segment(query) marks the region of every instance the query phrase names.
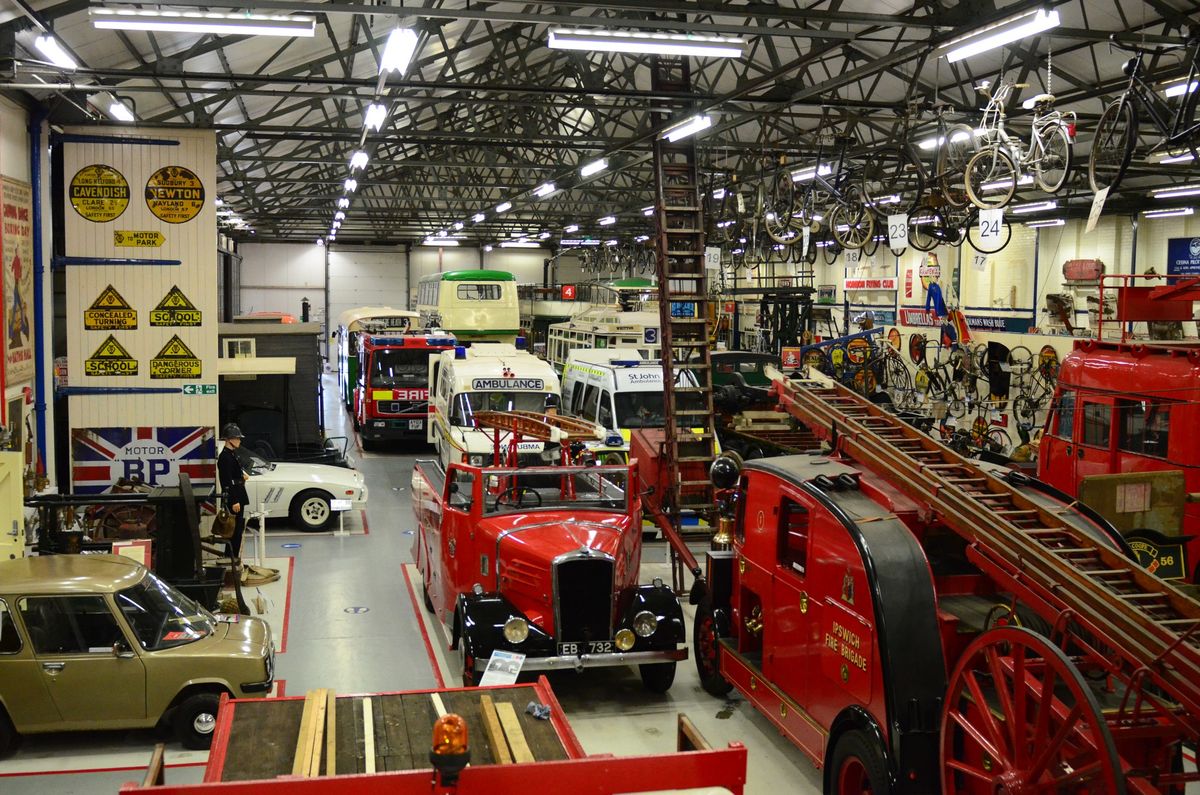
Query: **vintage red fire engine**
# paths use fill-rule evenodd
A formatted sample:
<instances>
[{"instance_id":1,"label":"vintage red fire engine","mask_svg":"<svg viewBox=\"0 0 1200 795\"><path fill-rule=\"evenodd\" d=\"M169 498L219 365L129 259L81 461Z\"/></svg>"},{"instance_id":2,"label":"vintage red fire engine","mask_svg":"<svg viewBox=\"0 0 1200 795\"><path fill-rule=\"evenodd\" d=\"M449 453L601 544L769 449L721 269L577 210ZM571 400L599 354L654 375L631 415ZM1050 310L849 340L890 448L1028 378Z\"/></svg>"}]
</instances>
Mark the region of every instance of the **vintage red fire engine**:
<instances>
[{"instance_id":1,"label":"vintage red fire engine","mask_svg":"<svg viewBox=\"0 0 1200 795\"><path fill-rule=\"evenodd\" d=\"M430 355L454 347L456 338L444 331L427 331L408 332L362 333L358 334L358 381L354 389L354 417L364 448L378 441L407 438L424 438L429 417L429 393L428 372Z\"/></svg>"},{"instance_id":2,"label":"vintage red fire engine","mask_svg":"<svg viewBox=\"0 0 1200 795\"><path fill-rule=\"evenodd\" d=\"M445 470L435 461L418 461L413 474L413 503L418 526L412 555L422 576L425 606L452 627L453 647L459 649L465 684L476 684L494 650L526 654L522 671L577 670L598 666L637 665L646 688L663 693L672 685L677 661L687 658L682 610L672 590L659 580L639 585L643 509L634 487L636 462L617 466L580 466L569 460L572 443L604 431L583 420L521 412L484 412L475 412L476 426L491 430L495 443L494 466L480 467L452 462ZM559 443L564 459L559 466L516 467L517 448L524 438Z\"/></svg>"},{"instance_id":3,"label":"vintage red fire engine","mask_svg":"<svg viewBox=\"0 0 1200 795\"><path fill-rule=\"evenodd\" d=\"M774 387L782 407L833 448L833 454L783 456L744 463L727 454L712 466L722 532L707 559L708 594L698 607L693 636L699 674L706 690L720 696L735 688L824 770L826 793L1158 793L1178 792L1198 774L1182 772L1182 747L1200 737L1200 670L1200 605L1137 565L1119 533L1103 518L1029 476L966 459L842 386L780 379Z\"/></svg>"}]
</instances>

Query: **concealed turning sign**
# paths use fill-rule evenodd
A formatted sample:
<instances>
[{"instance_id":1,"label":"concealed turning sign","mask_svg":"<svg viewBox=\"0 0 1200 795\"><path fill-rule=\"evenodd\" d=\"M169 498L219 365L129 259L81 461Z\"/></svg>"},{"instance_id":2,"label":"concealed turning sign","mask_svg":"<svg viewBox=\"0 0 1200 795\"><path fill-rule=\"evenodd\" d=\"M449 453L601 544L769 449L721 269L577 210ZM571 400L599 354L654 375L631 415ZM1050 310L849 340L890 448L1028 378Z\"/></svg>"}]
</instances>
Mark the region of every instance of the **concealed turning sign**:
<instances>
[{"instance_id":1,"label":"concealed turning sign","mask_svg":"<svg viewBox=\"0 0 1200 795\"><path fill-rule=\"evenodd\" d=\"M173 224L180 224L191 220L197 216L203 207L205 198L205 190L200 178L189 169L179 166L167 166L153 173L146 184L145 195L148 208L160 220Z\"/></svg>"},{"instance_id":2,"label":"concealed turning sign","mask_svg":"<svg viewBox=\"0 0 1200 795\"><path fill-rule=\"evenodd\" d=\"M69 197L72 206L79 215L87 220L97 223L109 222L121 216L129 204L130 192L128 183L122 174L110 166L99 164L94 164L79 170L71 180L69 188Z\"/></svg>"},{"instance_id":3,"label":"concealed turning sign","mask_svg":"<svg viewBox=\"0 0 1200 795\"><path fill-rule=\"evenodd\" d=\"M86 376L136 376L138 372L138 363L118 341L110 334L89 358L84 361L84 372Z\"/></svg>"},{"instance_id":4,"label":"concealed turning sign","mask_svg":"<svg viewBox=\"0 0 1200 795\"><path fill-rule=\"evenodd\" d=\"M137 313L110 283L84 312L84 328L88 330L132 330L137 328Z\"/></svg>"},{"instance_id":5,"label":"concealed turning sign","mask_svg":"<svg viewBox=\"0 0 1200 795\"><path fill-rule=\"evenodd\" d=\"M202 367L201 362L182 340L176 335L171 338L151 361L150 375L151 379L167 379L200 378L202 373Z\"/></svg>"},{"instance_id":6,"label":"concealed turning sign","mask_svg":"<svg viewBox=\"0 0 1200 795\"><path fill-rule=\"evenodd\" d=\"M202 314L177 286L173 286L150 314L150 325L165 327L189 327L200 326L202 322Z\"/></svg>"}]
</instances>

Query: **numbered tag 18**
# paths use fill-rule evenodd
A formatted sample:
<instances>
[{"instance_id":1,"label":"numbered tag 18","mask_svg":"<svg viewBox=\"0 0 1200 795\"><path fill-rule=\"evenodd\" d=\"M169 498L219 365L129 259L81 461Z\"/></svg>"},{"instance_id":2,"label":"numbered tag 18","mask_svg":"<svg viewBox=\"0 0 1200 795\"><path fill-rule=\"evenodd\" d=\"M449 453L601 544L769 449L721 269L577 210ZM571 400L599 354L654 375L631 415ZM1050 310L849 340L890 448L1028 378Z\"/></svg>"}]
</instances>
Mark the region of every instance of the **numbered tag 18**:
<instances>
[{"instance_id":1,"label":"numbered tag 18","mask_svg":"<svg viewBox=\"0 0 1200 795\"><path fill-rule=\"evenodd\" d=\"M896 214L888 216L888 239L890 248L898 251L907 248L908 244L908 214Z\"/></svg>"}]
</instances>

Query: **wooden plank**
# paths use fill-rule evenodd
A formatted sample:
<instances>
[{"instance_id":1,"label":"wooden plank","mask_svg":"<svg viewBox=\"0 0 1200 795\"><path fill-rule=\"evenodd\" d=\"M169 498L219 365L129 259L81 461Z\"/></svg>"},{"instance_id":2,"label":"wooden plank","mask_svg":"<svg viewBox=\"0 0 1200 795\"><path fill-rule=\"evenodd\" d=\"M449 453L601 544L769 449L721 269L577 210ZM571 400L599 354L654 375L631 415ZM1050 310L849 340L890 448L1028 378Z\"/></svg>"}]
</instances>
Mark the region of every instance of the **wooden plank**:
<instances>
[{"instance_id":1,"label":"wooden plank","mask_svg":"<svg viewBox=\"0 0 1200 795\"><path fill-rule=\"evenodd\" d=\"M442 700L438 693L435 692L430 694L433 705L438 718L445 716L447 712Z\"/></svg>"},{"instance_id":2,"label":"wooden plank","mask_svg":"<svg viewBox=\"0 0 1200 795\"><path fill-rule=\"evenodd\" d=\"M380 696L377 701L378 707L377 712L382 713L382 733L386 740L388 748L386 756L387 760L386 769L399 771L415 769L414 757L420 752L425 757L424 736L410 737L407 731L402 696L394 694ZM419 751L416 749L419 741Z\"/></svg>"},{"instance_id":3,"label":"wooden plank","mask_svg":"<svg viewBox=\"0 0 1200 795\"><path fill-rule=\"evenodd\" d=\"M527 744L519 717L511 703L503 702L495 705L498 716L514 760L517 763L534 761L534 757Z\"/></svg>"},{"instance_id":4,"label":"wooden plank","mask_svg":"<svg viewBox=\"0 0 1200 795\"><path fill-rule=\"evenodd\" d=\"M304 699L269 699L261 701L246 701L237 703L226 747L226 760L221 772L221 780L226 782L270 779L290 773L293 763L298 730L301 723Z\"/></svg>"},{"instance_id":5,"label":"wooden plank","mask_svg":"<svg viewBox=\"0 0 1200 795\"><path fill-rule=\"evenodd\" d=\"M314 694L315 705L312 719L313 727L311 743L311 749L309 753L309 762L306 773L308 777L318 777L320 773L329 691L325 689L317 689Z\"/></svg>"},{"instance_id":6,"label":"wooden plank","mask_svg":"<svg viewBox=\"0 0 1200 795\"><path fill-rule=\"evenodd\" d=\"M335 690L328 690L326 713L327 726L326 731L326 754L325 775L330 776L335 775L337 770L336 764L337 754L336 738L337 734L336 714L337 708L337 699Z\"/></svg>"},{"instance_id":7,"label":"wooden plank","mask_svg":"<svg viewBox=\"0 0 1200 795\"><path fill-rule=\"evenodd\" d=\"M344 697L337 712L337 764L336 773L341 775L362 773L360 699L353 697Z\"/></svg>"},{"instance_id":8,"label":"wooden plank","mask_svg":"<svg viewBox=\"0 0 1200 795\"><path fill-rule=\"evenodd\" d=\"M504 735L493 700L489 695L482 695L480 699L482 722L483 728L490 745L492 758L496 764L512 764L513 760Z\"/></svg>"},{"instance_id":9,"label":"wooden plank","mask_svg":"<svg viewBox=\"0 0 1200 795\"><path fill-rule=\"evenodd\" d=\"M364 751L364 772L368 774L374 774L376 770L375 747L375 737L372 702L371 697L364 697L362 702L363 716L363 734L365 742Z\"/></svg>"},{"instance_id":10,"label":"wooden plank","mask_svg":"<svg viewBox=\"0 0 1200 795\"><path fill-rule=\"evenodd\" d=\"M677 751L681 752L690 751L704 751L711 750L711 747L692 722L684 713L677 713Z\"/></svg>"},{"instance_id":11,"label":"wooden plank","mask_svg":"<svg viewBox=\"0 0 1200 795\"><path fill-rule=\"evenodd\" d=\"M311 744L312 716L315 704L314 691L310 690L306 693L303 712L294 752L292 770L292 776L303 776L307 774L308 765L311 758Z\"/></svg>"},{"instance_id":12,"label":"wooden plank","mask_svg":"<svg viewBox=\"0 0 1200 795\"><path fill-rule=\"evenodd\" d=\"M410 761L411 769L428 769L430 765L428 758L428 752L431 746L432 729L436 716L431 700L424 694L408 694L400 697L403 710L405 735L409 738L411 751Z\"/></svg>"}]
</instances>

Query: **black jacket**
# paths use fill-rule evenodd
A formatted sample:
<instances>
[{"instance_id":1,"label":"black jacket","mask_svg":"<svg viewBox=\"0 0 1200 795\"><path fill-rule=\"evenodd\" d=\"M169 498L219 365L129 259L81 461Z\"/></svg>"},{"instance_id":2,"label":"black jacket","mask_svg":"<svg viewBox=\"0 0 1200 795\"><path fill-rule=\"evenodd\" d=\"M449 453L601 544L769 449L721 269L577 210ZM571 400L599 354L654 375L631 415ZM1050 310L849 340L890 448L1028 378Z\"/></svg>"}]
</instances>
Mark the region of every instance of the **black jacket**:
<instances>
[{"instance_id":1,"label":"black jacket","mask_svg":"<svg viewBox=\"0 0 1200 795\"><path fill-rule=\"evenodd\" d=\"M249 501L244 482L244 471L234 450L227 445L219 455L217 462L218 477L225 506L229 507L236 503L245 508Z\"/></svg>"}]
</instances>

